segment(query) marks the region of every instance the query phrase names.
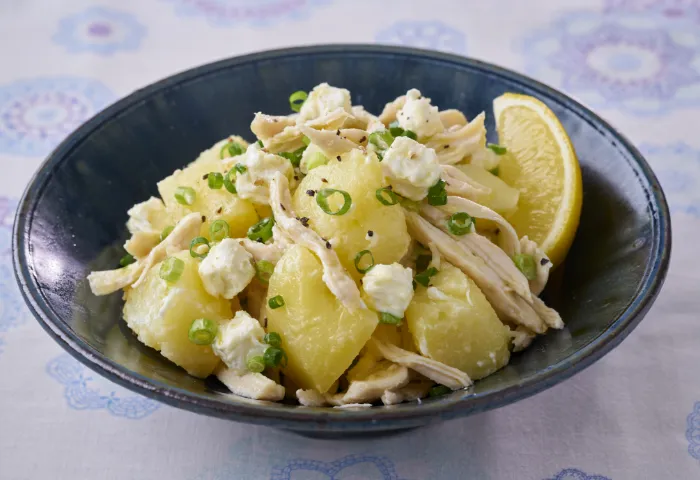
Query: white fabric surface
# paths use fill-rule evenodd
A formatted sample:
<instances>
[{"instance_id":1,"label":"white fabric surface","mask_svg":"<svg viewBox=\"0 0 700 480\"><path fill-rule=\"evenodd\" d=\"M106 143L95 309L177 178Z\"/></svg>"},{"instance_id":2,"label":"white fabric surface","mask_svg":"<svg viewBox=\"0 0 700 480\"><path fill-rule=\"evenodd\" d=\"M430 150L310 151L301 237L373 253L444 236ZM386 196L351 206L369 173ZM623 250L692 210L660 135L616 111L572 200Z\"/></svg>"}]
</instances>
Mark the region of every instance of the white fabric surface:
<instances>
[{"instance_id":1,"label":"white fabric surface","mask_svg":"<svg viewBox=\"0 0 700 480\"><path fill-rule=\"evenodd\" d=\"M0 3L0 215L0 479L13 479L413 479L700 479L700 263L695 236L700 233L700 139L697 134L700 105L700 2L696 0L445 1L217 0L84 1L78 0L7 0ZM532 398L501 409L391 437L362 441L326 441L305 439L289 433L208 418L154 403L108 382L71 359L45 334L23 305L12 275L9 242L14 207L29 177L52 147L77 125L110 102L156 80L195 65L246 52L300 44L375 41L407 44L452 51L510 67L534 76L583 100L640 146L660 176L672 207L674 236L672 264L665 287L648 316L619 348L579 375Z\"/></svg>"}]
</instances>

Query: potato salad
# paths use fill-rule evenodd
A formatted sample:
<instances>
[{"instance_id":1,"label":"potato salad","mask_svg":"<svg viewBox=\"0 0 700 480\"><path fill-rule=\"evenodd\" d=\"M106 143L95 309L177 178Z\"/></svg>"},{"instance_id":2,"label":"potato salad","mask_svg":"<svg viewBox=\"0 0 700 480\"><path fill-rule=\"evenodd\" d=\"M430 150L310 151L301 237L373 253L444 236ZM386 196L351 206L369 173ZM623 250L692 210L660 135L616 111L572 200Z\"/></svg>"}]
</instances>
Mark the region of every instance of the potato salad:
<instances>
[{"instance_id":1,"label":"potato salad","mask_svg":"<svg viewBox=\"0 0 700 480\"><path fill-rule=\"evenodd\" d=\"M260 400L297 403L307 407L366 407L416 401L467 387L507 365L512 353L527 348L536 335L564 327L560 316L538 297L546 285L552 264L538 242L518 233L508 219L518 212L521 192L499 177L499 166L510 154L508 145L487 143L484 112L470 119L457 109L440 110L415 88L387 104L378 116L351 102L351 92L322 83L309 92L295 91L289 99L292 114L281 116L256 113L250 126L256 140L251 143L236 135L220 140L191 163L158 183L159 198L150 198L130 208L126 225L130 234L119 269L93 272L87 278L95 296L124 290L123 319L142 342L199 379L214 375L235 395Z\"/></svg>"}]
</instances>

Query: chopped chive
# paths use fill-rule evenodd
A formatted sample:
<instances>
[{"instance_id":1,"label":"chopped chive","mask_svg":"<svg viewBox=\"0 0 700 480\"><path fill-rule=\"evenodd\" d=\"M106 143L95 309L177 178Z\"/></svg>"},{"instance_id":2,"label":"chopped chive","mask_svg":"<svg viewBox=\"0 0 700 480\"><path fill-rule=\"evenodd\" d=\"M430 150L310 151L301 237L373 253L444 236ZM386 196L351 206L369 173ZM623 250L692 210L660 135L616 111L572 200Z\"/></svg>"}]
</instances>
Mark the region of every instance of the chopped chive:
<instances>
[{"instance_id":1,"label":"chopped chive","mask_svg":"<svg viewBox=\"0 0 700 480\"><path fill-rule=\"evenodd\" d=\"M275 332L270 332L266 334L265 335L263 339L264 343L268 344L274 347L280 347L281 343L281 337L279 333Z\"/></svg>"},{"instance_id":2,"label":"chopped chive","mask_svg":"<svg viewBox=\"0 0 700 480\"><path fill-rule=\"evenodd\" d=\"M381 203L386 206L391 206L396 205L399 201L398 197L391 189L387 187L382 187L384 188L377 189L375 193L377 200Z\"/></svg>"},{"instance_id":3,"label":"chopped chive","mask_svg":"<svg viewBox=\"0 0 700 480\"><path fill-rule=\"evenodd\" d=\"M315 152L311 157L307 163L307 172L317 167L327 164L328 159L325 155L320 152Z\"/></svg>"},{"instance_id":4,"label":"chopped chive","mask_svg":"<svg viewBox=\"0 0 700 480\"><path fill-rule=\"evenodd\" d=\"M299 167L300 163L303 153L307 147L302 147L292 152L284 152L277 154L289 160L294 167Z\"/></svg>"},{"instance_id":5,"label":"chopped chive","mask_svg":"<svg viewBox=\"0 0 700 480\"><path fill-rule=\"evenodd\" d=\"M256 143L260 148L264 148L264 145L262 141L260 140L259 139Z\"/></svg>"},{"instance_id":6,"label":"chopped chive","mask_svg":"<svg viewBox=\"0 0 700 480\"><path fill-rule=\"evenodd\" d=\"M265 365L271 367L286 366L287 362L287 356L285 352L281 348L270 346L265 349L263 356Z\"/></svg>"},{"instance_id":7,"label":"chopped chive","mask_svg":"<svg viewBox=\"0 0 700 480\"><path fill-rule=\"evenodd\" d=\"M259 242L264 243L273 237L272 229L275 223L273 217L266 217L255 224L249 228L247 232L247 236L250 240Z\"/></svg>"},{"instance_id":8,"label":"chopped chive","mask_svg":"<svg viewBox=\"0 0 700 480\"><path fill-rule=\"evenodd\" d=\"M208 255L209 249L209 241L204 237L196 237L191 241L189 250L191 256L195 258L204 258ZM199 248L197 248L203 246L207 246L206 252L202 253L199 252Z\"/></svg>"},{"instance_id":9,"label":"chopped chive","mask_svg":"<svg viewBox=\"0 0 700 480\"><path fill-rule=\"evenodd\" d=\"M393 325L400 325L402 322L402 318L393 315L385 312L381 312L380 315L379 323Z\"/></svg>"},{"instance_id":10,"label":"chopped chive","mask_svg":"<svg viewBox=\"0 0 700 480\"><path fill-rule=\"evenodd\" d=\"M236 171L235 167L229 170L223 177L223 184L228 192L236 194L237 192L235 185L235 181Z\"/></svg>"},{"instance_id":11,"label":"chopped chive","mask_svg":"<svg viewBox=\"0 0 700 480\"><path fill-rule=\"evenodd\" d=\"M230 236L230 228L228 223L224 220L219 219L211 223L209 229L210 237L212 241L218 242Z\"/></svg>"},{"instance_id":12,"label":"chopped chive","mask_svg":"<svg viewBox=\"0 0 700 480\"><path fill-rule=\"evenodd\" d=\"M364 250L357 253L355 257L354 262L355 266L359 273L365 274L371 270L375 265L375 261L372 252L369 250ZM369 264L363 267L361 265L363 262L363 257L369 256L368 260Z\"/></svg>"},{"instance_id":13,"label":"chopped chive","mask_svg":"<svg viewBox=\"0 0 700 480\"><path fill-rule=\"evenodd\" d=\"M514 257L514 262L517 267L524 275L528 280L535 280L537 277L537 269L535 261L533 256L528 254L516 254Z\"/></svg>"},{"instance_id":14,"label":"chopped chive","mask_svg":"<svg viewBox=\"0 0 700 480\"><path fill-rule=\"evenodd\" d=\"M184 262L180 259L176 257L169 257L162 263L160 268L159 273L160 278L170 283L174 283L178 281L184 270Z\"/></svg>"},{"instance_id":15,"label":"chopped chive","mask_svg":"<svg viewBox=\"0 0 700 480\"><path fill-rule=\"evenodd\" d=\"M269 299L268 304L271 309L276 309L281 307L285 305L285 303L283 297L279 295L276 296Z\"/></svg>"},{"instance_id":16,"label":"chopped chive","mask_svg":"<svg viewBox=\"0 0 700 480\"><path fill-rule=\"evenodd\" d=\"M391 123L391 125L390 124L390 130L389 128L390 133L394 138L398 137L403 136L404 132L403 128L402 128L398 126L398 122ZM391 126L395 124L396 123L396 126Z\"/></svg>"},{"instance_id":17,"label":"chopped chive","mask_svg":"<svg viewBox=\"0 0 700 480\"><path fill-rule=\"evenodd\" d=\"M188 332L188 337L191 342L198 345L210 345L214 340L218 331L218 324L212 320L201 318L193 321Z\"/></svg>"},{"instance_id":18,"label":"chopped chive","mask_svg":"<svg viewBox=\"0 0 700 480\"><path fill-rule=\"evenodd\" d=\"M304 136L302 138L302 142L303 142L305 146L309 146L311 142L311 141L308 137Z\"/></svg>"},{"instance_id":19,"label":"chopped chive","mask_svg":"<svg viewBox=\"0 0 700 480\"><path fill-rule=\"evenodd\" d=\"M258 279L264 284L268 284L271 276L274 270L274 265L270 262L266 260L261 260L255 263L256 275Z\"/></svg>"},{"instance_id":20,"label":"chopped chive","mask_svg":"<svg viewBox=\"0 0 700 480\"><path fill-rule=\"evenodd\" d=\"M195 202L196 198L196 193L193 188L181 186L176 188L174 195L177 202L183 205L191 206Z\"/></svg>"},{"instance_id":21,"label":"chopped chive","mask_svg":"<svg viewBox=\"0 0 700 480\"><path fill-rule=\"evenodd\" d=\"M238 163L234 166L235 171L239 173L244 173L247 171L247 167L245 165Z\"/></svg>"},{"instance_id":22,"label":"chopped chive","mask_svg":"<svg viewBox=\"0 0 700 480\"><path fill-rule=\"evenodd\" d=\"M454 235L464 235L470 232L474 224L474 219L469 215L465 212L457 212L448 219L447 224L448 231Z\"/></svg>"},{"instance_id":23,"label":"chopped chive","mask_svg":"<svg viewBox=\"0 0 700 480\"><path fill-rule=\"evenodd\" d=\"M498 155L501 156L507 153L507 148L498 144L488 143L486 145L487 149L488 148Z\"/></svg>"},{"instance_id":24,"label":"chopped chive","mask_svg":"<svg viewBox=\"0 0 700 480\"><path fill-rule=\"evenodd\" d=\"M227 157L232 157L237 156L243 154L245 150L243 146L237 142L229 142L223 146L220 151L220 158L223 159Z\"/></svg>"},{"instance_id":25,"label":"chopped chive","mask_svg":"<svg viewBox=\"0 0 700 480\"><path fill-rule=\"evenodd\" d=\"M136 260L132 255L127 253L127 254L122 257L119 262L119 263L121 267L125 267L136 262Z\"/></svg>"},{"instance_id":26,"label":"chopped chive","mask_svg":"<svg viewBox=\"0 0 700 480\"><path fill-rule=\"evenodd\" d=\"M413 140L417 140L417 136L414 132L409 130L405 130L403 134L403 136L405 136L412 139Z\"/></svg>"},{"instance_id":27,"label":"chopped chive","mask_svg":"<svg viewBox=\"0 0 700 480\"><path fill-rule=\"evenodd\" d=\"M246 362L247 369L253 373L260 373L264 371L265 367L265 361L263 356L259 355L253 355L248 358Z\"/></svg>"},{"instance_id":28,"label":"chopped chive","mask_svg":"<svg viewBox=\"0 0 700 480\"><path fill-rule=\"evenodd\" d=\"M323 212L329 215L343 215L348 212L352 204L352 200L350 194L346 191L328 188L318 190L316 197L316 202ZM328 203L328 198L335 194L341 194L344 200L343 204L337 211L332 211Z\"/></svg>"},{"instance_id":29,"label":"chopped chive","mask_svg":"<svg viewBox=\"0 0 700 480\"><path fill-rule=\"evenodd\" d=\"M394 138L389 130L382 130L380 131L375 131L369 135L369 142L374 145L381 150L385 150L391 146L394 140Z\"/></svg>"},{"instance_id":30,"label":"chopped chive","mask_svg":"<svg viewBox=\"0 0 700 480\"><path fill-rule=\"evenodd\" d=\"M437 397L445 395L451 393L452 391L449 387L442 385L438 385L434 387L432 387L429 391L428 396L431 397Z\"/></svg>"},{"instance_id":31,"label":"chopped chive","mask_svg":"<svg viewBox=\"0 0 700 480\"><path fill-rule=\"evenodd\" d=\"M210 172L207 177L208 187L211 189L221 189L224 183L222 174L218 172Z\"/></svg>"},{"instance_id":32,"label":"chopped chive","mask_svg":"<svg viewBox=\"0 0 700 480\"><path fill-rule=\"evenodd\" d=\"M170 225L171 226L166 226L162 231L160 235L160 240L161 242L167 238L174 229L174 226Z\"/></svg>"},{"instance_id":33,"label":"chopped chive","mask_svg":"<svg viewBox=\"0 0 700 480\"><path fill-rule=\"evenodd\" d=\"M308 97L307 92L303 91L296 91L290 95L289 100L291 110L295 112L299 112L304 103Z\"/></svg>"},{"instance_id":34,"label":"chopped chive","mask_svg":"<svg viewBox=\"0 0 700 480\"><path fill-rule=\"evenodd\" d=\"M441 206L447 204L447 194L445 186L447 184L441 179L428 190L428 203L433 206Z\"/></svg>"},{"instance_id":35,"label":"chopped chive","mask_svg":"<svg viewBox=\"0 0 700 480\"><path fill-rule=\"evenodd\" d=\"M419 283L425 287L429 287L430 278L438 273L437 269L431 266L421 273L417 274L414 279L418 283Z\"/></svg>"}]
</instances>

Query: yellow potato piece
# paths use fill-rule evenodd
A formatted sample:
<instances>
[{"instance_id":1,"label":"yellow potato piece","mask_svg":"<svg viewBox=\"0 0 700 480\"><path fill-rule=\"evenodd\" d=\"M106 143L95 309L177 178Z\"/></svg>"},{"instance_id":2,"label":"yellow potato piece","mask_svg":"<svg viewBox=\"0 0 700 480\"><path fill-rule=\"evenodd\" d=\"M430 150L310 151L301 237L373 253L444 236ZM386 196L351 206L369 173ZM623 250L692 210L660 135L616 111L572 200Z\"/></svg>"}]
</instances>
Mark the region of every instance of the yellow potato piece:
<instances>
[{"instance_id":1,"label":"yellow potato piece","mask_svg":"<svg viewBox=\"0 0 700 480\"><path fill-rule=\"evenodd\" d=\"M214 354L210 346L200 346L189 341L188 334L192 321L199 318L205 318L219 322L232 318L231 301L209 295L204 289L198 273L198 261L190 256L189 252L183 251L175 256L184 262L184 270L178 281L171 284L160 278L159 274L161 263L156 264L148 273L144 282L136 288L128 288L125 293L126 301L123 312L126 323L136 334L141 342L152 348L160 351L162 355L183 368L192 375L203 378L211 374L221 360Z\"/></svg>"},{"instance_id":2,"label":"yellow potato piece","mask_svg":"<svg viewBox=\"0 0 700 480\"><path fill-rule=\"evenodd\" d=\"M269 282L268 299L280 295L284 300L284 307L267 310L268 330L280 333L283 347L288 356L288 364L284 371L300 388L307 389L313 388L325 393L345 371L372 335L378 323L378 315L369 309L349 312L328 289L322 279L323 272L322 263L308 250L298 245L290 248L277 264Z\"/></svg>"},{"instance_id":3,"label":"yellow potato piece","mask_svg":"<svg viewBox=\"0 0 700 480\"><path fill-rule=\"evenodd\" d=\"M508 215L514 213L517 209L519 195L519 191L511 187L497 176L489 172L482 167L477 165L465 164L460 164L455 166L462 171L475 181L491 190L488 194L479 195L475 201L503 215Z\"/></svg>"},{"instance_id":4,"label":"yellow potato piece","mask_svg":"<svg viewBox=\"0 0 700 480\"><path fill-rule=\"evenodd\" d=\"M358 281L362 276L357 270L354 263L356 255L363 250L371 250L376 264L390 264L399 261L407 251L410 241L406 225L405 216L399 204L392 206L385 206L376 199L376 190L386 186L383 180L380 164L374 157L367 158L358 149L341 156L341 162L334 158L326 165L312 169L294 193L293 204L297 216L310 218L309 226L322 236L330 240L344 267ZM349 193L352 199L352 207L345 215L328 215L318 206L315 195L311 197L307 192L311 190L315 192L325 188L343 190ZM329 204L333 212L342 206L342 198L338 193L329 198ZM368 236L368 231L372 231L372 237Z\"/></svg>"},{"instance_id":5,"label":"yellow potato piece","mask_svg":"<svg viewBox=\"0 0 700 480\"><path fill-rule=\"evenodd\" d=\"M448 263L442 262L440 272L431 278L430 284L438 291L419 285L405 314L408 325L420 354L464 371L473 379L486 377L507 364L509 360L509 329L500 322L495 312L477 285L461 271Z\"/></svg>"},{"instance_id":6,"label":"yellow potato piece","mask_svg":"<svg viewBox=\"0 0 700 480\"><path fill-rule=\"evenodd\" d=\"M168 212L175 221L192 212L199 212L207 218L202 227L201 235L209 238L209 227L212 221L219 219L225 220L229 225L231 238L245 237L249 227L257 222L259 218L252 203L231 193L224 187L217 189L211 189L208 185L208 180L202 177L211 172L217 172L225 174L226 170L221 162L217 160L203 161L199 160L182 170L177 170L171 175L158 183L158 189ZM196 195L195 201L192 206L182 205L177 202L174 196L176 189L181 186L194 188Z\"/></svg>"}]
</instances>

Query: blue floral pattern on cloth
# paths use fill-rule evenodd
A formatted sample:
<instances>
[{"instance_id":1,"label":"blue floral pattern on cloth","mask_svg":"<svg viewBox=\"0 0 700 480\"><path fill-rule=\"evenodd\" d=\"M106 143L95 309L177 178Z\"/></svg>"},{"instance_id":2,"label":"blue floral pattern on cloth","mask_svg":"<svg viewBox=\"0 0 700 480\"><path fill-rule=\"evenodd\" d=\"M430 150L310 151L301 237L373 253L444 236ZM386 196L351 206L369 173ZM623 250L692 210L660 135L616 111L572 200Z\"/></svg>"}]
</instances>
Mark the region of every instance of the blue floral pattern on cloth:
<instances>
[{"instance_id":1,"label":"blue floral pattern on cloth","mask_svg":"<svg viewBox=\"0 0 700 480\"><path fill-rule=\"evenodd\" d=\"M0 153L34 156L41 156L47 154L66 136L86 120L113 100L114 96L110 90L97 80L72 77L54 77L23 80L0 86Z\"/></svg>"},{"instance_id":2,"label":"blue floral pattern on cloth","mask_svg":"<svg viewBox=\"0 0 700 480\"><path fill-rule=\"evenodd\" d=\"M133 51L138 49L146 33L146 28L130 13L103 7L91 7L77 14L66 17L59 22L58 31L53 37L55 43L63 46L71 53L89 52L101 55L110 55L119 51Z\"/></svg>"},{"instance_id":3,"label":"blue floral pattern on cloth","mask_svg":"<svg viewBox=\"0 0 700 480\"><path fill-rule=\"evenodd\" d=\"M641 145L640 149L649 161L658 177L663 188L672 212L684 212L700 217L700 150L695 149L682 142L666 146Z\"/></svg>"},{"instance_id":4,"label":"blue floral pattern on cloth","mask_svg":"<svg viewBox=\"0 0 700 480\"><path fill-rule=\"evenodd\" d=\"M376 39L378 43L402 45L428 49L439 50L461 54L466 52L466 43L465 36L462 32L439 21L403 21L394 24L377 34Z\"/></svg>"},{"instance_id":5,"label":"blue floral pattern on cloth","mask_svg":"<svg viewBox=\"0 0 700 480\"><path fill-rule=\"evenodd\" d=\"M21 297L21 294L15 281L10 258L4 256L0 258L0 354L3 349L5 335L11 330L26 322L28 314ZM0 234L5 234L5 227Z\"/></svg>"},{"instance_id":6,"label":"blue floral pattern on cloth","mask_svg":"<svg viewBox=\"0 0 700 480\"><path fill-rule=\"evenodd\" d=\"M700 2L697 0L605 0L604 5L604 10L608 12L652 12L670 18L676 18L683 17L700 22Z\"/></svg>"},{"instance_id":7,"label":"blue floral pattern on cloth","mask_svg":"<svg viewBox=\"0 0 700 480\"><path fill-rule=\"evenodd\" d=\"M672 16L657 8L647 10L623 8L623 2L616 2L603 13L577 12L566 14L548 27L529 36L522 44L526 61L525 69L530 74L564 89L596 107L618 108L634 113L658 114L674 108L700 104L700 29L692 19L682 15L680 9Z\"/></svg>"},{"instance_id":8,"label":"blue floral pattern on cloth","mask_svg":"<svg viewBox=\"0 0 700 480\"><path fill-rule=\"evenodd\" d=\"M695 403L694 409L687 418L687 424L686 437L689 443L688 451L691 456L700 461L700 401Z\"/></svg>"},{"instance_id":9,"label":"blue floral pattern on cloth","mask_svg":"<svg viewBox=\"0 0 700 480\"><path fill-rule=\"evenodd\" d=\"M290 19L295 20L307 17L314 8L331 3L331 0L164 0L174 4L177 13L184 16L204 16L212 26L226 27L243 23L258 26L268 26L278 20Z\"/></svg>"},{"instance_id":10,"label":"blue floral pattern on cloth","mask_svg":"<svg viewBox=\"0 0 700 480\"><path fill-rule=\"evenodd\" d=\"M300 480L308 478L311 472L318 473L318 480L341 480L341 478L361 478L367 480L399 480L394 463L385 457L369 455L350 455L332 462L326 462L304 459L292 460L283 467L275 469L270 476L270 480Z\"/></svg>"},{"instance_id":11,"label":"blue floral pattern on cloth","mask_svg":"<svg viewBox=\"0 0 700 480\"><path fill-rule=\"evenodd\" d=\"M577 469L565 469L558 473L556 476L548 480L611 480L610 478L600 475L591 475Z\"/></svg>"},{"instance_id":12,"label":"blue floral pattern on cloth","mask_svg":"<svg viewBox=\"0 0 700 480\"><path fill-rule=\"evenodd\" d=\"M17 200L4 197L0 197L0 257L5 257L11 255L11 236L14 219L17 207Z\"/></svg>"},{"instance_id":13,"label":"blue floral pattern on cloth","mask_svg":"<svg viewBox=\"0 0 700 480\"><path fill-rule=\"evenodd\" d=\"M67 354L63 354L46 364L46 373L65 387L64 396L69 407L76 410L94 410L105 409L113 416L131 419L141 419L147 417L161 406L158 402L128 391L92 372Z\"/></svg>"}]
</instances>

